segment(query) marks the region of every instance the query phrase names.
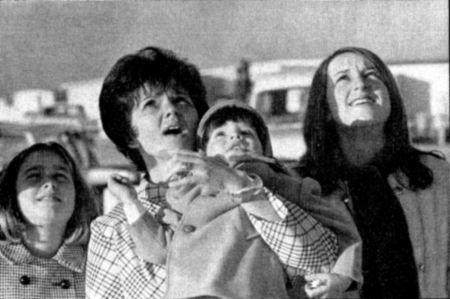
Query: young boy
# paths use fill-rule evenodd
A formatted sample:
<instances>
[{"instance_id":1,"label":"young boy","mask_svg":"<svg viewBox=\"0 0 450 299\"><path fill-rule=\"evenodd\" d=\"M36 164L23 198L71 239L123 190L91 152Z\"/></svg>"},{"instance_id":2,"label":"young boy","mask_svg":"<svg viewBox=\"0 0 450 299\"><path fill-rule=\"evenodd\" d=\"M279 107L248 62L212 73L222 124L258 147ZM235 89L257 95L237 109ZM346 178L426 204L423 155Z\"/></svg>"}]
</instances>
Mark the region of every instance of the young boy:
<instances>
[{"instance_id":1,"label":"young boy","mask_svg":"<svg viewBox=\"0 0 450 299\"><path fill-rule=\"evenodd\" d=\"M236 101L227 101L212 108L204 117L200 123L198 131L200 147L209 156L219 157L231 165L248 168L253 184L238 194L228 194L219 189L203 188L204 186L186 184L190 174L195 173L195 165L190 172L186 164L179 166L177 174L182 178L178 181L172 181L166 199L170 206L164 212L162 223L171 224L176 233L168 232L158 219L140 207L132 188L126 180L119 177L110 181L110 190L124 202L126 212L134 209L139 212L127 214L130 224L130 232L136 244L137 253L145 260L154 263L166 265L169 271L167 298L187 297L188 289L199 287L206 291L197 295L222 295L207 292L227 280L230 289L234 290L233 298L285 298L283 274L279 272L280 263L290 282L295 281L304 274L318 272L326 272L331 269L324 264L318 267L312 266L310 258L318 258L317 251L305 259L303 255L311 241L307 235L297 240L299 258L276 256L272 250L278 246L277 240L264 238L264 234L259 234L258 243L245 247L249 240L248 235L255 235L268 227L263 227L253 220L257 218L269 221L282 221L289 217L289 213L302 213L306 221L317 227L322 226L301 210L280 212L275 213L272 206L276 206L276 202L268 200L263 191L262 183L259 176L251 174L265 169L258 164L270 164L278 170L283 168L271 158L271 146L267 128L259 114L248 106ZM187 243L182 237L186 230L186 223L191 221L196 217L199 237ZM177 260L177 251L191 251L190 258ZM202 267L204 275L199 278L191 277L193 273L199 273L197 267ZM238 237L227 243L231 226L235 237L241 235L244 239ZM238 251L231 250L236 243L240 246ZM257 276L262 273L265 274L264 280ZM257 256L262 254L266 257L258 260ZM285 194L297 198L299 194ZM215 270L211 273L207 271L211 266ZM310 197L304 191L301 197ZM238 163L239 159L248 161L245 163ZM241 216L233 219L237 211ZM121 184L128 184L128 191ZM325 254L332 255L332 248ZM293 229L303 229L301 226Z\"/></svg>"},{"instance_id":2,"label":"young boy","mask_svg":"<svg viewBox=\"0 0 450 299\"><path fill-rule=\"evenodd\" d=\"M216 133L220 132L219 128L231 122L244 122L250 125L256 132L264 146L263 155L254 151L249 151L239 154L228 154L228 159L233 167L257 176L262 179L264 186L276 194L294 203L337 235L339 247L338 258L331 273L321 273L309 274L305 276L307 283L306 291L309 297L323 296L330 298L353 296L352 292L361 286L363 281L361 269L362 256L361 249L361 240L351 216L343 202L335 194L325 198L320 198L321 190L319 184L314 180L307 178L302 179L293 173L272 157L272 152L269 133L263 119L255 110L239 101L228 101L212 107L201 120L198 130L199 147L205 150L211 142L211 138L216 128ZM298 291L293 290L295 296Z\"/></svg>"}]
</instances>

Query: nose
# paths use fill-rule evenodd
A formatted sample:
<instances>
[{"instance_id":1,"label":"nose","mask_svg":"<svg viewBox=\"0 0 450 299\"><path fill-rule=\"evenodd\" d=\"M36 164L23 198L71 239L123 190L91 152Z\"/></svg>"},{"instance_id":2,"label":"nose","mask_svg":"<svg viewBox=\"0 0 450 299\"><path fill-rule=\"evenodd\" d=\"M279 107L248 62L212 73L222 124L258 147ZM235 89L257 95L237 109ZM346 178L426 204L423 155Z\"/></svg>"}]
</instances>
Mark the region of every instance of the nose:
<instances>
[{"instance_id":1,"label":"nose","mask_svg":"<svg viewBox=\"0 0 450 299\"><path fill-rule=\"evenodd\" d=\"M365 89L366 87L366 83L364 77L361 75L356 75L353 80L353 88L356 89Z\"/></svg>"},{"instance_id":2,"label":"nose","mask_svg":"<svg viewBox=\"0 0 450 299\"><path fill-rule=\"evenodd\" d=\"M45 191L49 192L51 191L55 191L57 188L57 183L52 180L47 180L42 186L41 188Z\"/></svg>"},{"instance_id":3,"label":"nose","mask_svg":"<svg viewBox=\"0 0 450 299\"><path fill-rule=\"evenodd\" d=\"M241 132L237 131L234 132L230 134L230 139L233 140L238 140L242 139L242 135Z\"/></svg>"},{"instance_id":4,"label":"nose","mask_svg":"<svg viewBox=\"0 0 450 299\"><path fill-rule=\"evenodd\" d=\"M178 116L180 115L178 110L177 107L168 96L169 95L165 94L163 96L162 102L162 106L163 116L166 118L173 116Z\"/></svg>"}]
</instances>

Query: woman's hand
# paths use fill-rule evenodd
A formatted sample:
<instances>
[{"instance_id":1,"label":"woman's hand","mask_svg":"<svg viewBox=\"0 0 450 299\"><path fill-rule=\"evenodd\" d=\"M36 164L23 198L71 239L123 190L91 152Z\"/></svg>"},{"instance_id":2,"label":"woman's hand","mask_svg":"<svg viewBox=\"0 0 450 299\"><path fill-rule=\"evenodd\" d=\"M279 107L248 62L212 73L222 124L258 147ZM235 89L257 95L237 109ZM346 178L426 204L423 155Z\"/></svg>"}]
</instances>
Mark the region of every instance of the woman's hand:
<instances>
[{"instance_id":1,"label":"woman's hand","mask_svg":"<svg viewBox=\"0 0 450 299\"><path fill-rule=\"evenodd\" d=\"M314 274L305 275L305 279L307 283L305 287L305 291L310 298L342 298L344 293L349 287L352 281L351 278L339 274L331 273L318 273Z\"/></svg>"},{"instance_id":2,"label":"woman's hand","mask_svg":"<svg viewBox=\"0 0 450 299\"><path fill-rule=\"evenodd\" d=\"M130 179L124 176L117 174L112 174L108 179L108 188L112 195L116 197L119 200L125 205L137 202L137 194Z\"/></svg>"},{"instance_id":3,"label":"woman's hand","mask_svg":"<svg viewBox=\"0 0 450 299\"><path fill-rule=\"evenodd\" d=\"M172 152L172 157L169 166L170 170L168 176L171 177L173 173L179 172L180 166L178 165L188 165L189 173L177 180L169 181L169 187L178 187L193 184L205 186L204 192L208 193L221 191L221 190L233 193L238 191L246 187L252 182L245 172L233 169L229 166L228 161L222 156L208 157L202 153L185 150L176 150Z\"/></svg>"}]
</instances>

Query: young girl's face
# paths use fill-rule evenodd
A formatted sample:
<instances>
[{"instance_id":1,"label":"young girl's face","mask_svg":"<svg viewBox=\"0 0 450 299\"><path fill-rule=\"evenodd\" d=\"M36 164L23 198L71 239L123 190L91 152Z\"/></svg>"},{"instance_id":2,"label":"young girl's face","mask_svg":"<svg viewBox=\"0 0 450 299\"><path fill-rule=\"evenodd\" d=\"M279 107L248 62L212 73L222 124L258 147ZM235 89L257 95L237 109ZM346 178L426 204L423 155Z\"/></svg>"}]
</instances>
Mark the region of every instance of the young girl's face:
<instances>
[{"instance_id":1,"label":"young girl's face","mask_svg":"<svg viewBox=\"0 0 450 299\"><path fill-rule=\"evenodd\" d=\"M32 225L36 226L57 225L65 226L72 215L75 207L75 190L73 178L71 171L65 160L53 151L45 150L41 150L30 154L24 161L19 170L16 186L18 203L21 211L26 220Z\"/></svg>"},{"instance_id":2,"label":"young girl's face","mask_svg":"<svg viewBox=\"0 0 450 299\"><path fill-rule=\"evenodd\" d=\"M238 156L252 153L262 155L263 151L262 145L256 132L249 124L241 121L228 121L223 125L215 129L210 133L210 137L206 147L206 152L207 156L214 156L219 155L223 156L227 159L232 156Z\"/></svg>"}]
</instances>

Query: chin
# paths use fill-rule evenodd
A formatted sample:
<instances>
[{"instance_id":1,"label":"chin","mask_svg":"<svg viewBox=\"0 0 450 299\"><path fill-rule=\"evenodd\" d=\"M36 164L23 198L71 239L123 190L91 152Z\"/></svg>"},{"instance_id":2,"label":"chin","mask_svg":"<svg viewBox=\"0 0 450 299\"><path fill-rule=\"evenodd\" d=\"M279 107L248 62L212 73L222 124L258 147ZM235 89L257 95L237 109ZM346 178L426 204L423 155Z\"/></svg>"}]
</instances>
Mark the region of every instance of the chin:
<instances>
[{"instance_id":1,"label":"chin","mask_svg":"<svg viewBox=\"0 0 450 299\"><path fill-rule=\"evenodd\" d=\"M168 149L180 149L191 150L195 150L195 143L193 142L188 142L185 140L182 139L178 140L174 140L165 143L165 148Z\"/></svg>"},{"instance_id":2,"label":"chin","mask_svg":"<svg viewBox=\"0 0 450 299\"><path fill-rule=\"evenodd\" d=\"M237 157L243 156L247 154L248 154L248 152L238 151L230 151L232 152L227 152L225 155L227 159L230 157L234 156Z\"/></svg>"},{"instance_id":3,"label":"chin","mask_svg":"<svg viewBox=\"0 0 450 299\"><path fill-rule=\"evenodd\" d=\"M347 126L352 127L367 127L379 125L382 125L384 122L370 118L361 118L363 119L359 119L351 121Z\"/></svg>"}]
</instances>

